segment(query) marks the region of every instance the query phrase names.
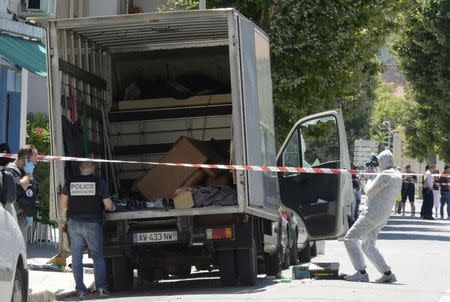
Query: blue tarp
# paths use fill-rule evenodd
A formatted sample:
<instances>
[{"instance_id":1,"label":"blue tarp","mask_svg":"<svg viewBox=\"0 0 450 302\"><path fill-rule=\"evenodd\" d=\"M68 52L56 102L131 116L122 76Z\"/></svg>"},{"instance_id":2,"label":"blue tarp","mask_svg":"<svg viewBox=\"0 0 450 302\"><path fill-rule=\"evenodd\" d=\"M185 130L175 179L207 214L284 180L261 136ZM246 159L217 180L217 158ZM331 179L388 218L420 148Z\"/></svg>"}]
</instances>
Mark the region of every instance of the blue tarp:
<instances>
[{"instance_id":1,"label":"blue tarp","mask_svg":"<svg viewBox=\"0 0 450 302\"><path fill-rule=\"evenodd\" d=\"M20 37L16 37L0 33L0 56L6 59L10 62L19 66L39 76L47 76L46 51L45 45L39 42L25 39Z\"/></svg>"}]
</instances>

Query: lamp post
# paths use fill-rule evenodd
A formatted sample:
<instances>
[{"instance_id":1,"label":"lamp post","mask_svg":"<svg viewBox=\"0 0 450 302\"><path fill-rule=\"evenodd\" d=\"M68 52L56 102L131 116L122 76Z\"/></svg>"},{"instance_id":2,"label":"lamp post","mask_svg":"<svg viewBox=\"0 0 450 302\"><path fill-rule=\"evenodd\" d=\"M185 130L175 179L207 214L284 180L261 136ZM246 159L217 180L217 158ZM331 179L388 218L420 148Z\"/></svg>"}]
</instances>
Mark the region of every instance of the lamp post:
<instances>
[{"instance_id":1,"label":"lamp post","mask_svg":"<svg viewBox=\"0 0 450 302\"><path fill-rule=\"evenodd\" d=\"M392 129L392 125L390 121L383 121L382 124L386 129L388 133L388 142L386 148L387 150L391 150L391 141Z\"/></svg>"}]
</instances>

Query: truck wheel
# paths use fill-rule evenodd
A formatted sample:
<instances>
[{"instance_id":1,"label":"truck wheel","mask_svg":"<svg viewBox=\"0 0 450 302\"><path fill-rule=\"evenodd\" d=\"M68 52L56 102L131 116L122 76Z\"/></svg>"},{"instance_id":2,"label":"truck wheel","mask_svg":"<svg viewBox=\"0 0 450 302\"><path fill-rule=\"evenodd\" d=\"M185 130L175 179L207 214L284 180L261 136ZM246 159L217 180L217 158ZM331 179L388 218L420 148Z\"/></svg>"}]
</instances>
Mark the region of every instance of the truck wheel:
<instances>
[{"instance_id":1,"label":"truck wheel","mask_svg":"<svg viewBox=\"0 0 450 302\"><path fill-rule=\"evenodd\" d=\"M299 259L301 263L307 263L311 261L311 247L308 239L306 242L306 246L300 251L299 255Z\"/></svg>"},{"instance_id":2,"label":"truck wheel","mask_svg":"<svg viewBox=\"0 0 450 302\"><path fill-rule=\"evenodd\" d=\"M312 246L311 249L311 257L316 257L317 255L317 248L316 241L314 241Z\"/></svg>"},{"instance_id":3,"label":"truck wheel","mask_svg":"<svg viewBox=\"0 0 450 302\"><path fill-rule=\"evenodd\" d=\"M12 297L11 301L14 302L23 302L27 301L27 289L25 288L25 284L21 269L18 264L16 271L13 286Z\"/></svg>"},{"instance_id":4,"label":"truck wheel","mask_svg":"<svg viewBox=\"0 0 450 302\"><path fill-rule=\"evenodd\" d=\"M290 264L292 265L296 265L299 263L299 259L298 244L297 239L296 237L290 249Z\"/></svg>"},{"instance_id":5,"label":"truck wheel","mask_svg":"<svg viewBox=\"0 0 450 302\"><path fill-rule=\"evenodd\" d=\"M237 261L239 273L239 277L241 285L252 286L256 284L258 267L257 266L257 253L256 240L253 235L252 239L252 244L250 248L246 249L238 250L236 251Z\"/></svg>"},{"instance_id":6,"label":"truck wheel","mask_svg":"<svg viewBox=\"0 0 450 302\"><path fill-rule=\"evenodd\" d=\"M266 275L271 276L276 276L281 273L282 269L281 264L281 251L282 247L280 245L277 249L276 253L272 255L266 254L265 254L266 274Z\"/></svg>"},{"instance_id":7,"label":"truck wheel","mask_svg":"<svg viewBox=\"0 0 450 302\"><path fill-rule=\"evenodd\" d=\"M120 257L115 257L111 259L112 283L112 289L119 291L124 291L129 290L133 288L134 273L129 258L125 256Z\"/></svg>"},{"instance_id":8,"label":"truck wheel","mask_svg":"<svg viewBox=\"0 0 450 302\"><path fill-rule=\"evenodd\" d=\"M290 252L290 248L284 248L283 246L283 251L282 256L283 260L282 265L282 269L288 269L290 266L291 256Z\"/></svg>"},{"instance_id":9,"label":"truck wheel","mask_svg":"<svg viewBox=\"0 0 450 302\"><path fill-rule=\"evenodd\" d=\"M237 281L237 273L236 269L235 260L234 250L225 250L221 251L218 251L218 262L220 279L225 286L232 286L236 285Z\"/></svg>"}]
</instances>

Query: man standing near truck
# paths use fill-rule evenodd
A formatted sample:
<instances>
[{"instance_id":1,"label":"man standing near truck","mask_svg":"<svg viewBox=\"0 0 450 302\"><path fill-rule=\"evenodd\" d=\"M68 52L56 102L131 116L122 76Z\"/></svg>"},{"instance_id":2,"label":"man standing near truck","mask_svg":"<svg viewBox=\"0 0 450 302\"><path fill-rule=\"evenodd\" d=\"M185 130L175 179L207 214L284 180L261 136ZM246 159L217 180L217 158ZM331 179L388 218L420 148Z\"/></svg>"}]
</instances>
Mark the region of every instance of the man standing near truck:
<instances>
[{"instance_id":1,"label":"man standing near truck","mask_svg":"<svg viewBox=\"0 0 450 302\"><path fill-rule=\"evenodd\" d=\"M382 275L376 282L388 283L396 281L396 276L392 273L390 268L376 246L376 241L381 230L389 219L395 199L401 189L402 179L400 174L395 167L392 154L389 150L385 150L378 155L372 164L374 166L379 166L382 173L377 176L374 180L368 180L365 189L367 196L367 207L361 214L358 219L348 232L344 238L345 245L351 261L357 273L345 277L345 280L357 282L369 282L369 277L366 271L366 265L363 252ZM362 248L359 241L362 240Z\"/></svg>"},{"instance_id":2,"label":"man standing near truck","mask_svg":"<svg viewBox=\"0 0 450 302\"><path fill-rule=\"evenodd\" d=\"M38 151L33 145L24 145L19 151L17 159L13 162L6 165L4 169L14 175L17 188L17 200L16 207L18 223L26 244L28 237L28 229L33 224L33 220L37 213L37 206L36 206L38 190L38 183L33 178L33 173L37 163Z\"/></svg>"},{"instance_id":3,"label":"man standing near truck","mask_svg":"<svg viewBox=\"0 0 450 302\"><path fill-rule=\"evenodd\" d=\"M66 216L68 220L68 226L67 230L71 242L72 260L72 269L76 285L76 290L79 297L83 299L87 297L89 293L83 281L83 265L82 260L84 252L84 243L86 242L94 263L94 267L96 288L100 297L106 297L110 296L108 289L106 270L106 266L103 253L103 237L102 224L104 209L108 211L114 211L115 207L105 181L94 175L95 169L94 163L90 162L82 162L80 165L80 175L70 178L64 186L60 199L60 205L63 210L66 210Z\"/></svg>"}]
</instances>

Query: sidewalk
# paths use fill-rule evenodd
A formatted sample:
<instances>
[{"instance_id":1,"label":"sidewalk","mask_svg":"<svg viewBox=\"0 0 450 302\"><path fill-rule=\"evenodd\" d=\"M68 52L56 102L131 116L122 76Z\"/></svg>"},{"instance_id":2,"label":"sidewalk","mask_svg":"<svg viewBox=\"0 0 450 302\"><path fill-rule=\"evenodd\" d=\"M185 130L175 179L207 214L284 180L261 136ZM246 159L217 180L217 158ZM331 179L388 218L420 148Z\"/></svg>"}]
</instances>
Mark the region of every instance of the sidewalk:
<instances>
[{"instance_id":1,"label":"sidewalk","mask_svg":"<svg viewBox=\"0 0 450 302\"><path fill-rule=\"evenodd\" d=\"M63 298L75 294L74 290L75 285L72 273L69 267L66 267L68 271L62 272L29 270L29 302L46 302L55 301L59 298ZM27 249L28 265L42 265L47 263L51 258L57 254L57 250L55 247L48 245L42 245L32 244L34 245L29 245ZM89 268L85 268L84 281L87 286L91 286L94 282L94 276L93 269ZM92 260L85 255L84 263L92 263ZM71 261L70 256L67 260L68 265Z\"/></svg>"}]
</instances>

